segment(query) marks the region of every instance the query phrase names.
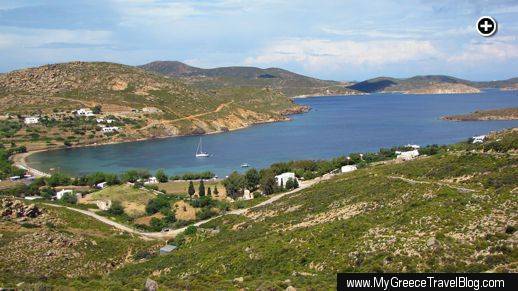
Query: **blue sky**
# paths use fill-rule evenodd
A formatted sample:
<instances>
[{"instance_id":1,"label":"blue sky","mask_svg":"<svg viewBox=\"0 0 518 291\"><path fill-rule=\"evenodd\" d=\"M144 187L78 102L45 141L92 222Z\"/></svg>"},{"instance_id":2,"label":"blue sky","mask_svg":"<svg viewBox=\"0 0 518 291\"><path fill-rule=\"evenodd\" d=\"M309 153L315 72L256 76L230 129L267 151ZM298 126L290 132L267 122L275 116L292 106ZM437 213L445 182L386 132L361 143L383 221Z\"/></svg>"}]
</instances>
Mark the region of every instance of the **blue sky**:
<instances>
[{"instance_id":1,"label":"blue sky","mask_svg":"<svg viewBox=\"0 0 518 291\"><path fill-rule=\"evenodd\" d=\"M176 1L154 0L96 0L84 1L62 0L49 1L33 0L0 0L0 72L31 66L76 60L91 61L109 61L133 65L137 65L156 60L179 60L195 66L208 67L239 65L266 67L279 67L321 78L340 80L361 80L378 76L407 77L422 74L446 74L474 80L504 79L518 76L518 1L461 0L333 1L264 0L260 1L224 0ZM475 32L475 21L482 15L492 16L499 22L499 32L494 36L486 39Z\"/></svg>"}]
</instances>

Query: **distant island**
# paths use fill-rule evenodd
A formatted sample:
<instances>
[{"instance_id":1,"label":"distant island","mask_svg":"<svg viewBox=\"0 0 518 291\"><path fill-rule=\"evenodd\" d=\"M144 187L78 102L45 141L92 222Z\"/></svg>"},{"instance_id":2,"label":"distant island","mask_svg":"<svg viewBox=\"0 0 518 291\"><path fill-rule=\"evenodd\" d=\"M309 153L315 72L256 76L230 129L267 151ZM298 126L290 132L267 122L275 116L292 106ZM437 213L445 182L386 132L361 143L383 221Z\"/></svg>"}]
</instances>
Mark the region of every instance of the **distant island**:
<instances>
[{"instance_id":1,"label":"distant island","mask_svg":"<svg viewBox=\"0 0 518 291\"><path fill-rule=\"evenodd\" d=\"M440 119L446 120L457 121L477 121L500 120L518 120L518 108L506 108L502 109L486 110L477 111L467 114L444 116Z\"/></svg>"},{"instance_id":2,"label":"distant island","mask_svg":"<svg viewBox=\"0 0 518 291\"><path fill-rule=\"evenodd\" d=\"M502 90L512 90L518 88L518 78L514 78L500 81L480 82L470 81L449 76L439 75L429 75L425 76L418 76L402 79L387 77L380 77L360 82L348 87L361 92L370 93L375 93L379 92L390 93L421 94L447 94L470 93L479 93L481 89L496 88Z\"/></svg>"}]
</instances>

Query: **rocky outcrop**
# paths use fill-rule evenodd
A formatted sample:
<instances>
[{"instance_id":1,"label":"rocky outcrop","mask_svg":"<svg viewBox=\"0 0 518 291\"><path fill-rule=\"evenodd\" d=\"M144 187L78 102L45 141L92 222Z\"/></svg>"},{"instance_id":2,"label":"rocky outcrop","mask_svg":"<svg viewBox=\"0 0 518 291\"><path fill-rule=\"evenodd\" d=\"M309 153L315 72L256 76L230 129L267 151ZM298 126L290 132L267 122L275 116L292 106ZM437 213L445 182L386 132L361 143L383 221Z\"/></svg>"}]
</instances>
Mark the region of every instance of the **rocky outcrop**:
<instances>
[{"instance_id":1,"label":"rocky outcrop","mask_svg":"<svg viewBox=\"0 0 518 291\"><path fill-rule=\"evenodd\" d=\"M11 198L2 198L1 201L1 208L0 213L1 217L5 219L20 218L28 217L29 218L35 218L41 215L43 212L39 207L34 204L26 205L22 201Z\"/></svg>"}]
</instances>

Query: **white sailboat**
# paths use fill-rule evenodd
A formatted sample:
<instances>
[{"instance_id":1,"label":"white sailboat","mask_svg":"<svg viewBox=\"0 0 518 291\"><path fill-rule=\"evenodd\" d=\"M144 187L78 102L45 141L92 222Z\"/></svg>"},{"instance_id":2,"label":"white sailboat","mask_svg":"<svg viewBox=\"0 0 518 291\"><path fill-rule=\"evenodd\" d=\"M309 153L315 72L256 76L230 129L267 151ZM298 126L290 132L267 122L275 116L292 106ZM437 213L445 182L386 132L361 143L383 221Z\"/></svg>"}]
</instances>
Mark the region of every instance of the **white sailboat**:
<instances>
[{"instance_id":1,"label":"white sailboat","mask_svg":"<svg viewBox=\"0 0 518 291\"><path fill-rule=\"evenodd\" d=\"M197 147L197 148L195 156L198 157L209 157L210 155L206 152L203 151L202 145L202 141L201 136Z\"/></svg>"}]
</instances>

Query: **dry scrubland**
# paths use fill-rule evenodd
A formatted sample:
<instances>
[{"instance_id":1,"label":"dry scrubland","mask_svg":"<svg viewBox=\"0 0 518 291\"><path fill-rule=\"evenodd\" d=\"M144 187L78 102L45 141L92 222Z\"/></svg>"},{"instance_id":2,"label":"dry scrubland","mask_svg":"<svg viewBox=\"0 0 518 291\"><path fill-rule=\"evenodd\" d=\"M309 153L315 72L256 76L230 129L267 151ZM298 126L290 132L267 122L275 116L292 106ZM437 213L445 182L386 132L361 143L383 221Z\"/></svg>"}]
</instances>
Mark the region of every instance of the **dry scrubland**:
<instances>
[{"instance_id":1,"label":"dry scrubland","mask_svg":"<svg viewBox=\"0 0 518 291\"><path fill-rule=\"evenodd\" d=\"M295 104L280 91L268 88L234 86L211 89L200 88L186 84L181 80L169 78L134 67L111 63L93 62L72 62L25 69L0 75L0 111L2 115L2 143L14 142L25 145L30 149L37 149L62 146L66 140L69 145L79 145L126 141L177 135L200 134L238 129L258 123L287 120L286 114L302 112L308 109ZM72 111L84 107L92 108L97 105L102 105L102 114L97 116L115 118L122 130L118 133L106 135L100 133L93 118L74 118ZM37 125L26 126L18 120L18 116L42 116L46 120Z\"/></svg>"}]
</instances>

